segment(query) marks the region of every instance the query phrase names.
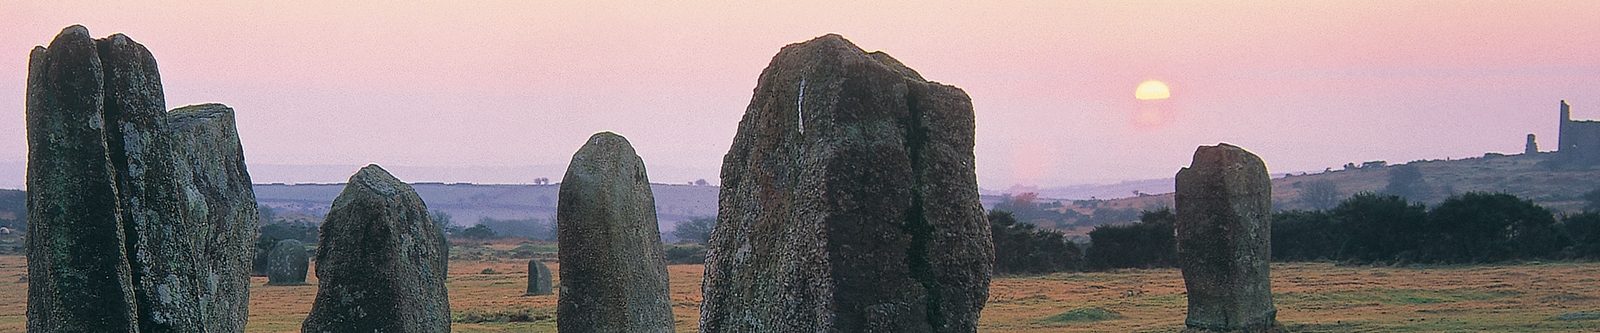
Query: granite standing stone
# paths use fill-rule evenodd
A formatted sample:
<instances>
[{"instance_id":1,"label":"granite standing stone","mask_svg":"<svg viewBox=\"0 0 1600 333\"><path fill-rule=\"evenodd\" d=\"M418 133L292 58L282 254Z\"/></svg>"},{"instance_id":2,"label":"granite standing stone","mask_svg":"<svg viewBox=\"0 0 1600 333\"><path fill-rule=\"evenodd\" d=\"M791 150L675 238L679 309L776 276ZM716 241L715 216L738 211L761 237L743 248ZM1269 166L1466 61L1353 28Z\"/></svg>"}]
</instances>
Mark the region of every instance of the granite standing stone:
<instances>
[{"instance_id":1,"label":"granite standing stone","mask_svg":"<svg viewBox=\"0 0 1600 333\"><path fill-rule=\"evenodd\" d=\"M700 328L706 332L974 332L987 297L994 257L989 226L979 200L974 168L974 114L969 97L959 88L929 81L885 53L865 52L839 35L828 35L782 48L763 72L722 167L718 224L709 242Z\"/></svg>"},{"instance_id":2,"label":"granite standing stone","mask_svg":"<svg viewBox=\"0 0 1600 333\"><path fill-rule=\"evenodd\" d=\"M298 240L289 239L279 241L273 248L268 258L268 285L287 286L304 285L308 271L309 261L304 245Z\"/></svg>"},{"instance_id":3,"label":"granite standing stone","mask_svg":"<svg viewBox=\"0 0 1600 333\"><path fill-rule=\"evenodd\" d=\"M204 141L174 128L167 112L156 61L147 48L120 33L95 41L81 25L65 28L49 48L35 48L30 65L28 103L30 216L35 223L29 236L30 274L44 279L30 285L29 330L35 332L125 331L132 332L239 332L243 329L248 299L243 269L233 267L239 247L254 242L255 228L254 200L230 117L225 130L233 141ZM223 158L236 163L238 172L212 178L224 168ZM245 217L224 216L222 209L248 211ZM244 190L229 188L244 183Z\"/></svg>"},{"instance_id":4,"label":"granite standing stone","mask_svg":"<svg viewBox=\"0 0 1600 333\"><path fill-rule=\"evenodd\" d=\"M552 277L551 272L545 264L537 259L531 259L528 265L528 283L527 290L525 296L551 295L553 292Z\"/></svg>"},{"instance_id":5,"label":"granite standing stone","mask_svg":"<svg viewBox=\"0 0 1600 333\"><path fill-rule=\"evenodd\" d=\"M315 333L358 332L413 333L422 332L449 332L451 316L445 283L448 263L448 245L440 228L432 222L424 203L411 186L397 179L376 165L368 165L352 176L344 189L334 202L321 228L321 237L316 254L319 287L313 308L302 326L302 331Z\"/></svg>"},{"instance_id":6,"label":"granite standing stone","mask_svg":"<svg viewBox=\"0 0 1600 333\"><path fill-rule=\"evenodd\" d=\"M198 246L205 234L202 225L188 216L188 200L182 184L188 181L187 173L180 174L179 164L170 138L163 91L155 59L145 47L120 33L97 41L105 76L105 120L108 124L107 145L117 182L125 232L131 245L130 264L139 310L141 332L205 332L203 315L207 309L200 300L204 288L200 279L203 263Z\"/></svg>"},{"instance_id":7,"label":"granite standing stone","mask_svg":"<svg viewBox=\"0 0 1600 333\"><path fill-rule=\"evenodd\" d=\"M1176 178L1177 245L1180 265L1187 289L1188 308L1186 325L1190 331L1237 332L1265 332L1275 330L1277 326L1270 285L1270 238L1271 184L1265 165L1258 157L1235 145L1200 146L1195 152L1191 166L1178 171Z\"/></svg>"},{"instance_id":8,"label":"granite standing stone","mask_svg":"<svg viewBox=\"0 0 1600 333\"><path fill-rule=\"evenodd\" d=\"M672 332L674 328L664 251L659 238L654 199L643 162L625 138L609 132L594 134L574 155L560 184L557 213L559 240L560 273L562 280L558 304L558 330L563 333L612 332Z\"/></svg>"},{"instance_id":9,"label":"granite standing stone","mask_svg":"<svg viewBox=\"0 0 1600 333\"><path fill-rule=\"evenodd\" d=\"M48 46L33 48L29 65L27 101L27 132L29 147L27 181L30 230L27 234L29 285L27 319L29 332L137 332L139 325L132 275L125 246L127 239L119 209L118 192L106 139L107 124L104 113L105 87L103 68L96 43L83 26L72 26L63 30Z\"/></svg>"},{"instance_id":10,"label":"granite standing stone","mask_svg":"<svg viewBox=\"0 0 1600 333\"><path fill-rule=\"evenodd\" d=\"M201 299L208 300L204 319L208 332L243 332L248 316L250 274L259 230L259 214L250 176L247 169L242 146L238 136L233 109L221 104L203 104L174 109L167 114L172 142L180 164L178 173L187 175L189 181L183 182L183 191L187 193L189 216L203 226L195 230L204 264L200 267L203 284ZM301 281L305 280L305 268L301 267Z\"/></svg>"}]
</instances>

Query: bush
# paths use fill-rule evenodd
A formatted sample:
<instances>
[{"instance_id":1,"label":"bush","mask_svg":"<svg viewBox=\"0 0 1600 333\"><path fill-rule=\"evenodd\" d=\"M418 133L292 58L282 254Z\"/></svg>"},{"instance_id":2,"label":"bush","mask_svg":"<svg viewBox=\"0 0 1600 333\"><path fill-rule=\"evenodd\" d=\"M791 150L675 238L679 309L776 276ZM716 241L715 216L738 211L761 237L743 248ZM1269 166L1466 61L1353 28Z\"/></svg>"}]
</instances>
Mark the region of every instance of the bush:
<instances>
[{"instance_id":1,"label":"bush","mask_svg":"<svg viewBox=\"0 0 1600 333\"><path fill-rule=\"evenodd\" d=\"M1068 241L1058 232L1047 230L1038 230L1031 224L1018 222L1010 212L995 210L988 214L995 251L995 272L1003 274L1019 274L1024 273L1035 274L1079 270L1082 265L1082 253L1078 246Z\"/></svg>"},{"instance_id":2,"label":"bush","mask_svg":"<svg viewBox=\"0 0 1600 333\"><path fill-rule=\"evenodd\" d=\"M703 264L705 260L707 251L704 246L696 244L671 244L665 246L665 252L666 258L669 264Z\"/></svg>"},{"instance_id":3,"label":"bush","mask_svg":"<svg viewBox=\"0 0 1600 333\"><path fill-rule=\"evenodd\" d=\"M1170 209L1163 208L1155 211L1147 211L1140 214L1140 222L1123 225L1105 225L1097 227L1089 233L1091 244L1085 256L1085 260L1091 269L1099 270L1121 268L1175 267L1177 262L1175 231L1176 217Z\"/></svg>"},{"instance_id":4,"label":"bush","mask_svg":"<svg viewBox=\"0 0 1600 333\"><path fill-rule=\"evenodd\" d=\"M1568 241L1555 226L1554 216L1547 210L1533 203L1508 194L1472 192L1448 198L1428 214L1427 229L1421 259L1438 262L1457 263L1501 261L1516 258L1544 258L1556 253L1567 245Z\"/></svg>"},{"instance_id":5,"label":"bush","mask_svg":"<svg viewBox=\"0 0 1600 333\"><path fill-rule=\"evenodd\" d=\"M479 224L465 229L460 232L460 236L471 239L489 239L498 237L498 234L495 230L488 226L483 224Z\"/></svg>"},{"instance_id":6,"label":"bush","mask_svg":"<svg viewBox=\"0 0 1600 333\"><path fill-rule=\"evenodd\" d=\"M1424 224L1427 217L1426 208L1419 204L1413 204L1398 196L1366 192L1355 195L1344 201L1330 212L1338 225L1334 228L1343 233L1342 244L1331 257L1367 262L1396 260L1402 254L1410 255L1416 250L1424 231Z\"/></svg>"},{"instance_id":7,"label":"bush","mask_svg":"<svg viewBox=\"0 0 1600 333\"><path fill-rule=\"evenodd\" d=\"M1563 222L1563 226L1573 245L1573 254L1578 257L1594 259L1600 258L1600 212L1585 212L1566 217Z\"/></svg>"},{"instance_id":8,"label":"bush","mask_svg":"<svg viewBox=\"0 0 1600 333\"><path fill-rule=\"evenodd\" d=\"M676 225L672 233L679 241L687 242L691 242L699 244L704 244L708 241L710 236L716 225L716 217L706 217L704 218L697 218L682 222Z\"/></svg>"},{"instance_id":9,"label":"bush","mask_svg":"<svg viewBox=\"0 0 1600 333\"><path fill-rule=\"evenodd\" d=\"M1340 245L1344 240L1344 234L1329 213L1322 211L1288 211L1272 214L1272 259L1279 261L1296 261L1330 259L1336 259Z\"/></svg>"}]
</instances>

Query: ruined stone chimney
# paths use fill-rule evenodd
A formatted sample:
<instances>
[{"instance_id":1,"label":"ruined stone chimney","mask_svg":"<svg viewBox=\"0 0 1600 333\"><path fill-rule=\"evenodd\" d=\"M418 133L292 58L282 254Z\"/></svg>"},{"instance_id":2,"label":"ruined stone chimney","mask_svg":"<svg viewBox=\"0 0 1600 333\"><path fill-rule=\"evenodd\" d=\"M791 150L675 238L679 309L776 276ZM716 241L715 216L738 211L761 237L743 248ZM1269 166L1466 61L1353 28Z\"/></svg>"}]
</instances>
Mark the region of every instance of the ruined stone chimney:
<instances>
[{"instance_id":1,"label":"ruined stone chimney","mask_svg":"<svg viewBox=\"0 0 1600 333\"><path fill-rule=\"evenodd\" d=\"M1527 134L1524 154L1529 155L1538 154L1538 147L1536 142L1536 138L1535 134Z\"/></svg>"}]
</instances>

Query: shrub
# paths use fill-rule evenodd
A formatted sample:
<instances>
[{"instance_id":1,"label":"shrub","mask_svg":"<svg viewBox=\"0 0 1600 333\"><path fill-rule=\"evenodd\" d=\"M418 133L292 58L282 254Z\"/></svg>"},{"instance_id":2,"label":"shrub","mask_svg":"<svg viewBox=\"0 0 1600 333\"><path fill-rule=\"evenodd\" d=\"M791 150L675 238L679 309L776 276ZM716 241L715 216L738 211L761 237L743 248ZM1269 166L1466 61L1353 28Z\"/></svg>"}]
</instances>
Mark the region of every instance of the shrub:
<instances>
[{"instance_id":1,"label":"shrub","mask_svg":"<svg viewBox=\"0 0 1600 333\"><path fill-rule=\"evenodd\" d=\"M996 258L994 272L1004 274L1035 273L1046 273L1078 270L1081 266L1082 254L1078 247L1064 238L1058 231L1036 229L1032 224L1018 222L1010 212L996 210L990 212L987 217L990 223Z\"/></svg>"},{"instance_id":2,"label":"shrub","mask_svg":"<svg viewBox=\"0 0 1600 333\"><path fill-rule=\"evenodd\" d=\"M703 264L705 260L707 251L704 246L696 244L670 244L665 246L665 252L666 258L669 264Z\"/></svg>"},{"instance_id":3,"label":"shrub","mask_svg":"<svg viewBox=\"0 0 1600 333\"><path fill-rule=\"evenodd\" d=\"M1566 217L1563 222L1563 227L1573 244L1573 254L1578 257L1589 258L1600 258L1600 212L1586 212Z\"/></svg>"},{"instance_id":4,"label":"shrub","mask_svg":"<svg viewBox=\"0 0 1600 333\"><path fill-rule=\"evenodd\" d=\"M1448 198L1427 215L1427 232L1421 257L1425 260L1454 263L1499 261L1516 258L1539 258L1548 257L1565 247L1568 241L1555 226L1555 221L1551 212L1529 201L1508 194L1472 192Z\"/></svg>"},{"instance_id":5,"label":"shrub","mask_svg":"<svg viewBox=\"0 0 1600 333\"><path fill-rule=\"evenodd\" d=\"M1342 243L1334 257L1367 262L1396 260L1401 254L1409 254L1415 251L1423 234L1424 223L1427 217L1426 208L1419 204L1413 204L1398 196L1366 192L1355 195L1344 201L1330 212L1332 217L1337 221L1337 229L1343 233Z\"/></svg>"},{"instance_id":6,"label":"shrub","mask_svg":"<svg viewBox=\"0 0 1600 333\"><path fill-rule=\"evenodd\" d=\"M1341 231L1331 215L1323 211L1288 211L1272 214L1272 259L1279 261L1294 261L1328 259L1336 259L1339 248L1345 233Z\"/></svg>"},{"instance_id":7,"label":"shrub","mask_svg":"<svg viewBox=\"0 0 1600 333\"><path fill-rule=\"evenodd\" d=\"M1175 216L1170 209L1163 208L1159 210L1142 212L1139 222L1125 225L1105 225L1097 227L1089 233L1091 245L1086 252L1085 260L1090 268L1098 270L1120 268L1174 267L1176 263Z\"/></svg>"}]
</instances>

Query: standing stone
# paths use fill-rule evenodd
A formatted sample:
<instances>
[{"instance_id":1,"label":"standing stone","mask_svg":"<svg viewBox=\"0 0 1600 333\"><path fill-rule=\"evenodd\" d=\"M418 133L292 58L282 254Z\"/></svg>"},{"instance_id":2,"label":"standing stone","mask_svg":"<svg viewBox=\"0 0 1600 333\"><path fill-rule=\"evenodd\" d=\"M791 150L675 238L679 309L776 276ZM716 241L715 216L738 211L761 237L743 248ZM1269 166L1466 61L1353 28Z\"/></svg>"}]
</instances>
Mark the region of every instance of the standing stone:
<instances>
[{"instance_id":1,"label":"standing stone","mask_svg":"<svg viewBox=\"0 0 1600 333\"><path fill-rule=\"evenodd\" d=\"M654 199L643 162L625 138L609 132L594 134L573 156L559 190L557 215L559 239L560 274L562 278L557 315L559 331L565 333L607 332L673 332L674 324L670 301L665 257L658 230Z\"/></svg>"},{"instance_id":2,"label":"standing stone","mask_svg":"<svg viewBox=\"0 0 1600 333\"><path fill-rule=\"evenodd\" d=\"M233 277L245 272L230 265L236 248L211 249L253 243L255 228L254 200L235 133L231 142L200 142L175 128L166 110L157 63L147 48L120 33L95 41L81 25L65 28L48 47L35 48L30 65L28 103L30 216L36 222L29 236L30 273L46 281L30 285L29 330L35 332L84 331L189 332L241 332L246 314L247 282ZM213 177L223 166L220 159L205 159L211 154L228 154L240 172L228 173L229 178ZM220 223L224 209L249 211L248 216ZM231 150L214 152L197 150L223 148L231 143ZM228 187L244 184L244 195ZM228 228L233 235L219 234L217 227ZM231 117L226 130L232 132Z\"/></svg>"},{"instance_id":3,"label":"standing stone","mask_svg":"<svg viewBox=\"0 0 1600 333\"><path fill-rule=\"evenodd\" d=\"M273 248L268 258L268 285L285 286L304 285L309 264L309 260L304 245L298 240L289 239L279 241Z\"/></svg>"},{"instance_id":4,"label":"standing stone","mask_svg":"<svg viewBox=\"0 0 1600 333\"><path fill-rule=\"evenodd\" d=\"M137 303L139 307L141 332L205 332L203 316L207 308L200 299L204 290L200 278L202 262L198 245L205 232L194 232L205 228L188 216L188 200L182 184L188 181L187 170L182 174L170 138L163 92L155 59L145 47L120 33L97 41L102 62L106 87L104 111L107 128L107 145L117 184L125 233L128 237L130 265Z\"/></svg>"},{"instance_id":5,"label":"standing stone","mask_svg":"<svg viewBox=\"0 0 1600 333\"><path fill-rule=\"evenodd\" d=\"M105 138L108 127L104 112L106 78L96 44L85 27L72 26L63 30L47 47L35 47L31 53L27 98L27 133L29 144L29 159L27 171L29 228L27 235L29 285L27 319L29 332L137 332L139 324L131 271L125 246L127 239L119 209L118 192Z\"/></svg>"},{"instance_id":6,"label":"standing stone","mask_svg":"<svg viewBox=\"0 0 1600 333\"><path fill-rule=\"evenodd\" d=\"M974 168L974 115L969 97L958 88L929 81L885 53L864 51L838 35L828 35L783 48L763 72L723 165L718 222L709 242L700 328L707 332L974 332L986 298L994 258L988 222L979 201Z\"/></svg>"},{"instance_id":7,"label":"standing stone","mask_svg":"<svg viewBox=\"0 0 1600 333\"><path fill-rule=\"evenodd\" d=\"M320 230L321 236L316 255L316 274L320 281L314 305L302 327L302 332L389 332L394 333L449 332L451 316L445 283L447 271L448 247L441 229L432 222L424 203L411 186L398 180L377 165L368 165L353 175L333 204Z\"/></svg>"},{"instance_id":8,"label":"standing stone","mask_svg":"<svg viewBox=\"0 0 1600 333\"><path fill-rule=\"evenodd\" d=\"M188 215L200 225L195 234L203 261L200 277L204 284L201 299L208 301L204 316L208 332L243 332L248 316L250 274L258 231L259 216L250 176L246 167L243 150L237 131L233 109L221 104L204 104L178 108L167 114L172 143L180 164L178 173L188 175L183 190L188 195ZM304 281L305 269L304 265L300 269L300 281Z\"/></svg>"},{"instance_id":9,"label":"standing stone","mask_svg":"<svg viewBox=\"0 0 1600 333\"><path fill-rule=\"evenodd\" d=\"M552 277L551 272L545 264L537 259L531 259L528 265L528 283L527 290L525 296L551 295L553 292Z\"/></svg>"},{"instance_id":10,"label":"standing stone","mask_svg":"<svg viewBox=\"0 0 1600 333\"><path fill-rule=\"evenodd\" d=\"M1190 331L1240 332L1265 332L1277 329L1276 312L1272 299L1269 273L1270 251L1271 184L1265 165L1258 157L1236 146L1220 144L1216 146L1202 146L1197 149L1190 167L1181 169L1176 176L1177 245L1180 265L1188 293L1188 314L1186 325Z\"/></svg>"}]
</instances>

